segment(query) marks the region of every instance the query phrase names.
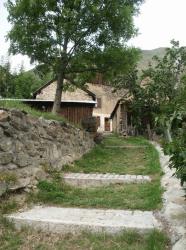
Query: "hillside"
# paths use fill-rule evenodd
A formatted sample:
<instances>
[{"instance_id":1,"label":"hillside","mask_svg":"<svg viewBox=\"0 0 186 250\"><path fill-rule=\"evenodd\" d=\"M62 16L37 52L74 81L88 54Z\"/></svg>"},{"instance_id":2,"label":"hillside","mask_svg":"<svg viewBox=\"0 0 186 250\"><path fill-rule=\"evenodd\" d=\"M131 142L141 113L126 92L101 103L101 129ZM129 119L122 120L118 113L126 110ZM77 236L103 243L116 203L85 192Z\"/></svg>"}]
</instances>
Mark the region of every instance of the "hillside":
<instances>
[{"instance_id":1,"label":"hillside","mask_svg":"<svg viewBox=\"0 0 186 250\"><path fill-rule=\"evenodd\" d=\"M138 68L140 71L146 69L148 66L149 62L152 62L152 57L156 55L157 56L161 58L165 55L166 49L167 48L161 47L159 48L158 48L151 50L142 50L141 58L138 64Z\"/></svg>"}]
</instances>

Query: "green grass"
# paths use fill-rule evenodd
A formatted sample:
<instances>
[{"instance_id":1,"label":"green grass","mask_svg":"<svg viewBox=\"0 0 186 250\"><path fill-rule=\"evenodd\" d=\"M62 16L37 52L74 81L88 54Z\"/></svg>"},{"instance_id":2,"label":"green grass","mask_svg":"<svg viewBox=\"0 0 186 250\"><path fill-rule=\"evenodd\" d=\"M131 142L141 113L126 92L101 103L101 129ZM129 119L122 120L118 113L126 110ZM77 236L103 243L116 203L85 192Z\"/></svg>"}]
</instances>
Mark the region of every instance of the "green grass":
<instances>
[{"instance_id":1,"label":"green grass","mask_svg":"<svg viewBox=\"0 0 186 250\"><path fill-rule=\"evenodd\" d=\"M13 250L25 249L44 250L52 250L50 249L59 250L118 250L163 250L168 249L169 245L169 241L165 234L161 232L155 231L142 235L134 231L126 231L114 236L102 233L98 234L95 234L87 232L83 232L76 235L68 234L64 235L60 234L45 233L34 231L29 228L23 228L19 231L15 231L13 224L7 222L4 218L0 218L0 249Z\"/></svg>"},{"instance_id":2,"label":"green grass","mask_svg":"<svg viewBox=\"0 0 186 250\"><path fill-rule=\"evenodd\" d=\"M151 210L160 209L162 206L162 197L163 189L161 188L160 181L161 171L158 154L154 147L142 138L132 138L124 139L117 136L110 136L105 139L102 145L95 146L95 148L72 166L66 166L65 171L83 172L87 173L92 172L99 172L103 173L112 172L122 174L150 174L152 178L151 182L140 184L113 184L108 186L91 188L80 188L67 185L62 179L53 177L53 181L43 181L38 184L38 192L30 196L32 202L36 203L40 202L51 205L57 205L69 207L86 207L114 209L130 209ZM148 146L145 148L115 149L106 149L105 145L115 145L120 144L143 145Z\"/></svg>"},{"instance_id":3,"label":"green grass","mask_svg":"<svg viewBox=\"0 0 186 250\"><path fill-rule=\"evenodd\" d=\"M50 112L43 112L30 107L31 106L22 103L18 101L8 101L0 100L0 108L13 109L17 109L25 112L33 116L38 117L43 117L44 119L51 120L55 120L61 122L67 122L65 118L60 115L55 115Z\"/></svg>"},{"instance_id":4,"label":"green grass","mask_svg":"<svg viewBox=\"0 0 186 250\"><path fill-rule=\"evenodd\" d=\"M123 139L116 136L106 137L102 145L98 145L88 154L79 161L76 162L73 168L77 168L80 171L95 172L104 172L108 171L118 173L150 173L154 179L151 183L118 185L119 184L102 187L84 189L72 187L64 183L59 172L54 171L50 172L51 180L38 182L38 192L29 194L28 198L28 202L41 203L66 207L85 207L104 208L127 209L131 209L152 210L161 208L161 198L162 190L160 186L160 178L161 172L157 153L153 147L145 140L141 138L135 138ZM163 250L170 249L170 243L167 237L163 232L155 231L142 235L134 231L126 231L116 235L110 235L102 233L96 234L88 232L83 232L76 235L68 234L64 235L51 233L46 233L35 231L29 228L23 228L19 231L16 231L13 224L9 222L0 215L0 250L16 250L23 249L46 250L54 249L55 250L149 250ZM0 214L11 212L17 208L16 202L9 200L2 200L0 207ZM148 145L148 148L134 149L106 149L104 145L116 145L117 143L120 145L126 144L137 145ZM67 167L66 171L70 169L73 167ZM118 164L116 168L115 161Z\"/></svg>"},{"instance_id":5,"label":"green grass","mask_svg":"<svg viewBox=\"0 0 186 250\"><path fill-rule=\"evenodd\" d=\"M7 214L13 212L17 210L18 206L17 202L14 200L12 200L10 201L4 198L5 199L0 199L0 214Z\"/></svg>"},{"instance_id":6,"label":"green grass","mask_svg":"<svg viewBox=\"0 0 186 250\"><path fill-rule=\"evenodd\" d=\"M50 205L59 205L65 207L103 208L112 209L130 209L151 210L160 209L162 204L161 196L163 191L157 180L152 183L140 184L127 184L123 185L115 184L107 186L102 187L90 188L75 188L65 184L61 181L62 182L57 182L41 181L38 185L38 192L29 196L29 201L36 203L44 203Z\"/></svg>"},{"instance_id":7,"label":"green grass","mask_svg":"<svg viewBox=\"0 0 186 250\"><path fill-rule=\"evenodd\" d=\"M94 149L85 155L79 160L74 162L74 164L64 167L62 171L71 172L80 172L89 173L93 172L104 173L130 174L152 175L156 174L160 175L161 171L158 153L152 145L146 140L142 138L130 138L126 139L116 136L109 136L111 137L106 137L101 145L97 145ZM118 145L120 146L125 145L144 146L148 147L136 148L105 148L105 146L112 146L114 145Z\"/></svg>"}]
</instances>

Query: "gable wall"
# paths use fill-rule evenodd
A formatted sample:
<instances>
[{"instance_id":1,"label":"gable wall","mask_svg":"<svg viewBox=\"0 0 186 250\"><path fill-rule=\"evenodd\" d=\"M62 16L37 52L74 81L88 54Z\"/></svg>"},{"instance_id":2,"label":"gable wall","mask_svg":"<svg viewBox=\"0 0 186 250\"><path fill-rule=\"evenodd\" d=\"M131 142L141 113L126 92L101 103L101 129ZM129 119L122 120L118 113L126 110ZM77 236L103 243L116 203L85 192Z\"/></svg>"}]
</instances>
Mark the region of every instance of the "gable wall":
<instances>
[{"instance_id":1,"label":"gable wall","mask_svg":"<svg viewBox=\"0 0 186 250\"><path fill-rule=\"evenodd\" d=\"M78 88L74 88L74 91L64 91L62 94L62 100L87 101L92 101L92 97L90 96L84 91ZM42 90L40 94L37 94L36 99L45 100L54 100L56 88L56 81L55 81Z\"/></svg>"}]
</instances>

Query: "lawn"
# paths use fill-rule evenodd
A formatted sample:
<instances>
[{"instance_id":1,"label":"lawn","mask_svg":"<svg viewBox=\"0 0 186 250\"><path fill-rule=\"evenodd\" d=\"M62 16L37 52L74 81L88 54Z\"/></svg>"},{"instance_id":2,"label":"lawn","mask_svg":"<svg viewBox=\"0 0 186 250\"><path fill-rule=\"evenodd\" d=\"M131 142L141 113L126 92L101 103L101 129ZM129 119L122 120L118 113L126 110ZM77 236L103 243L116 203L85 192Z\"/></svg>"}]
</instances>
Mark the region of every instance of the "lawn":
<instances>
[{"instance_id":1,"label":"lawn","mask_svg":"<svg viewBox=\"0 0 186 250\"><path fill-rule=\"evenodd\" d=\"M142 184L127 184L123 185L115 184L103 187L91 188L78 188L72 187L63 183L63 181L59 182L54 182L43 181L38 184L39 191L34 194L32 193L29 197L29 202L40 203L44 203L50 205L59 205L63 207L101 208L112 209L130 209L151 210L160 209L162 204L161 193L162 195L162 190L160 186L158 180L152 183Z\"/></svg>"},{"instance_id":2,"label":"lawn","mask_svg":"<svg viewBox=\"0 0 186 250\"><path fill-rule=\"evenodd\" d=\"M5 250L52 250L50 249L59 250L123 250L162 250L169 249L169 241L165 234L157 231L153 231L143 236L134 231L126 231L120 234L114 236L101 233L100 234L96 234L85 232L80 233L76 235L68 234L64 235L60 234L46 233L39 232L32 230L29 228L23 228L19 231L15 231L14 225L6 221L4 218L0 217L0 249Z\"/></svg>"},{"instance_id":3,"label":"lawn","mask_svg":"<svg viewBox=\"0 0 186 250\"><path fill-rule=\"evenodd\" d=\"M156 174L160 175L161 171L158 153L152 145L148 141L143 138L137 138L133 137L125 139L118 136L109 136L104 139L102 144L98 145L91 151L85 155L79 160L74 162L74 164L63 167L63 171L68 172L78 172L89 173L93 172L104 173L130 174L152 175ZM130 148L107 148L107 146L118 146L125 146L129 144Z\"/></svg>"},{"instance_id":4,"label":"lawn","mask_svg":"<svg viewBox=\"0 0 186 250\"><path fill-rule=\"evenodd\" d=\"M110 136L105 139L102 145L98 145L90 152L72 166L66 166L65 171L69 171L72 169L76 172L108 172L132 174L150 174L152 178L152 183L118 185L118 184L93 188L84 188L72 187L64 183L63 179L60 172L48 170L52 179L39 182L37 192L30 193L27 198L27 204L31 205L36 203L60 206L65 207L85 207L98 208L154 210L161 208L162 202L161 196L163 191L160 185L160 181L161 171L157 151L144 138L132 138L124 139L117 136ZM50 250L48 249L61 250L160 250L170 249L170 242L164 232L155 231L142 235L134 231L126 231L116 235L108 235L103 233L97 234L87 232L83 232L76 235L68 234L65 235L39 232L33 230L29 228L24 228L20 231L16 231L13 225L0 216L0 249L15 250L21 249ZM11 212L15 210L18 206L15 201L2 202L0 208L0 213ZM119 149L105 147L114 145L148 146L140 148L125 148Z\"/></svg>"},{"instance_id":5,"label":"lawn","mask_svg":"<svg viewBox=\"0 0 186 250\"><path fill-rule=\"evenodd\" d=\"M66 166L64 171L69 171L73 169L74 172L83 172L87 173L92 172L102 172L100 173L112 172L122 174L150 174L152 179L151 182L140 184L113 184L108 186L91 188L87 188L73 187L65 184L61 177L60 173L50 181L43 181L38 184L38 192L30 195L29 201L36 203L40 203L41 202L50 205L57 205L65 207L73 207L119 209L125 209L154 210L162 208L162 198L161 198L163 191L160 184L161 169L160 167L158 154L154 147L142 138L130 138L126 139L115 136L105 138L102 145L97 145L94 149L83 157L72 166ZM107 145L116 145L117 143L120 144L138 146L136 145L147 146L142 148L128 148L130 149L122 148L106 148Z\"/></svg>"}]
</instances>

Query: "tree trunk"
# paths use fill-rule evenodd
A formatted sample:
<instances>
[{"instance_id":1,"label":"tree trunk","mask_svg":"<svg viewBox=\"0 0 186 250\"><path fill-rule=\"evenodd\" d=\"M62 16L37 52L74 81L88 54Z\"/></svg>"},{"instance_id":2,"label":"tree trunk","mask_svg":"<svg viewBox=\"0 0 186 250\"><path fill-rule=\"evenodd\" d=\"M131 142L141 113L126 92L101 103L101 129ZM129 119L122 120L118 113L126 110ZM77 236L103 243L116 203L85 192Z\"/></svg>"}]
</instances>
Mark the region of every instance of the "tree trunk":
<instances>
[{"instance_id":1,"label":"tree trunk","mask_svg":"<svg viewBox=\"0 0 186 250\"><path fill-rule=\"evenodd\" d=\"M170 129L169 128L165 128L165 134L166 138L169 143L172 142L172 137L170 131Z\"/></svg>"},{"instance_id":2,"label":"tree trunk","mask_svg":"<svg viewBox=\"0 0 186 250\"><path fill-rule=\"evenodd\" d=\"M54 102L52 112L54 114L58 114L60 112L61 104L62 94L63 88L64 78L64 74L65 73L61 72L58 77L57 81L57 85L56 90Z\"/></svg>"},{"instance_id":3,"label":"tree trunk","mask_svg":"<svg viewBox=\"0 0 186 250\"><path fill-rule=\"evenodd\" d=\"M149 123L147 123L147 127L148 139L151 140L152 140L152 133L151 128Z\"/></svg>"}]
</instances>

